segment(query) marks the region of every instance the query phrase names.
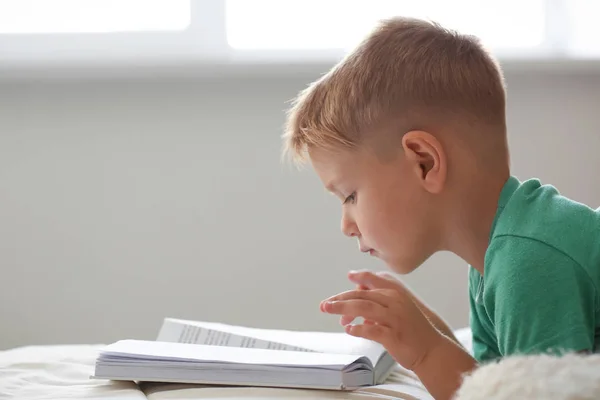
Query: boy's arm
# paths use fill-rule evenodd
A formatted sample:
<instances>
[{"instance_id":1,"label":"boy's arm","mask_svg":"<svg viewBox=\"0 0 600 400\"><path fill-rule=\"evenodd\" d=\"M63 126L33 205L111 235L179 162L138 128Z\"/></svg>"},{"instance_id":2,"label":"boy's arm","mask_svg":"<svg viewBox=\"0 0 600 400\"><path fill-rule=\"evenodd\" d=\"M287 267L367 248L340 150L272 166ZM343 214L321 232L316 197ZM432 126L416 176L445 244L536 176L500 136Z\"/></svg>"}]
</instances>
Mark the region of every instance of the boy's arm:
<instances>
[{"instance_id":1,"label":"boy's arm","mask_svg":"<svg viewBox=\"0 0 600 400\"><path fill-rule=\"evenodd\" d=\"M478 365L475 359L462 348L460 344L442 335L438 344L430 348L424 359L412 369L431 395L436 399L451 399L460 387L465 375L475 370Z\"/></svg>"},{"instance_id":2,"label":"boy's arm","mask_svg":"<svg viewBox=\"0 0 600 400\"><path fill-rule=\"evenodd\" d=\"M436 313L423 302L414 294L410 291L409 293L411 297L417 306L426 317L432 324L438 330L444 335L462 347L462 345L455 336L453 331L445 321Z\"/></svg>"}]
</instances>

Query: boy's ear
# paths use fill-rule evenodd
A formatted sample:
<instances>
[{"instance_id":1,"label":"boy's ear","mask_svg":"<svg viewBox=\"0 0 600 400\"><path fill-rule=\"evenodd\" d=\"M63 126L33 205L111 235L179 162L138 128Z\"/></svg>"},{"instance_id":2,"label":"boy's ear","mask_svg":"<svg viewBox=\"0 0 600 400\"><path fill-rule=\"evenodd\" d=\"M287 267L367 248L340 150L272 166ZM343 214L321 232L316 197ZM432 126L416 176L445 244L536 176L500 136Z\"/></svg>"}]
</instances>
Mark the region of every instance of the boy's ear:
<instances>
[{"instance_id":1,"label":"boy's ear","mask_svg":"<svg viewBox=\"0 0 600 400\"><path fill-rule=\"evenodd\" d=\"M402 145L406 158L411 164L419 180L425 189L430 192L436 194L441 192L445 184L447 172L447 164L446 155L442 145L434 136L427 132L423 131L411 131L404 134L402 138Z\"/></svg>"}]
</instances>

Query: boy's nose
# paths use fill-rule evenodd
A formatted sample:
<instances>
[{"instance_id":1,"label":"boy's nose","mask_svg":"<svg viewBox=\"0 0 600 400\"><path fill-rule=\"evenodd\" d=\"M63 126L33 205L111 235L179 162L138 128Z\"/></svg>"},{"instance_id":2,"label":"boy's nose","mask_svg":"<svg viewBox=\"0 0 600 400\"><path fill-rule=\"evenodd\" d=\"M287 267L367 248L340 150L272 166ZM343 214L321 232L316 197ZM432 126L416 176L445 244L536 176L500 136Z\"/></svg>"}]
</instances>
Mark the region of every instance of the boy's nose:
<instances>
[{"instance_id":1,"label":"boy's nose","mask_svg":"<svg viewBox=\"0 0 600 400\"><path fill-rule=\"evenodd\" d=\"M358 227L356 225L353 220L344 215L342 218L341 223L341 230L343 234L349 237L353 237L359 235Z\"/></svg>"}]
</instances>

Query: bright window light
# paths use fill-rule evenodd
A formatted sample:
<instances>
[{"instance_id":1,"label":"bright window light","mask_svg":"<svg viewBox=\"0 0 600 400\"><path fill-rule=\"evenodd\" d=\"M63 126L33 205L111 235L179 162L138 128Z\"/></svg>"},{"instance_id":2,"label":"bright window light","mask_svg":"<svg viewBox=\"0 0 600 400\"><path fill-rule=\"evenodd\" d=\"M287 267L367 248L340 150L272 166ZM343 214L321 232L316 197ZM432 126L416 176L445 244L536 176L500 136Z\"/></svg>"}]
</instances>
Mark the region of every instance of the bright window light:
<instances>
[{"instance_id":1,"label":"bright window light","mask_svg":"<svg viewBox=\"0 0 600 400\"><path fill-rule=\"evenodd\" d=\"M479 36L487 47L498 49L524 49L539 46L543 43L545 35L545 17L544 0L418 0L373 0L363 1L333 0L251 0L226 0L226 34L230 46L237 49L260 50L323 49L347 49L353 47L373 26L378 19L400 15L430 19L461 32Z\"/></svg>"},{"instance_id":2,"label":"bright window light","mask_svg":"<svg viewBox=\"0 0 600 400\"><path fill-rule=\"evenodd\" d=\"M597 0L569 0L569 13L570 39L569 48L575 55L586 57L600 55L600 46L598 40L600 37L600 25L598 22L598 17L600 14L600 2Z\"/></svg>"},{"instance_id":3,"label":"bright window light","mask_svg":"<svg viewBox=\"0 0 600 400\"><path fill-rule=\"evenodd\" d=\"M145 31L173 31L186 29L190 22L190 0L0 0L0 33L11 34L70 33L99 33Z\"/></svg>"}]
</instances>

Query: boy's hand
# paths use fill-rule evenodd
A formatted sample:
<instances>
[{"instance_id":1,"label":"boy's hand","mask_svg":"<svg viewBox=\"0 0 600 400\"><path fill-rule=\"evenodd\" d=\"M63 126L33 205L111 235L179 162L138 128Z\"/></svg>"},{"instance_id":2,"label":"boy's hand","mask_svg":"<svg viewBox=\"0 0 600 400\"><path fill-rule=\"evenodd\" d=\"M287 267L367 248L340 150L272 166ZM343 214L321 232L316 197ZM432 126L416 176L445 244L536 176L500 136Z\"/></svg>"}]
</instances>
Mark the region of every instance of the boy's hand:
<instances>
[{"instance_id":1,"label":"boy's hand","mask_svg":"<svg viewBox=\"0 0 600 400\"><path fill-rule=\"evenodd\" d=\"M429 351L435 348L443 341L443 337L428 320L414 303L409 293L401 284L397 284L383 277L371 274L368 285L362 285L358 288L330 297L321 303L321 310L328 313L341 315L341 323L346 326L346 332L351 335L365 338L382 344L398 363L410 370L414 370L427 356ZM365 324L349 325L349 323L357 317L361 317L365 320Z\"/></svg>"},{"instance_id":2,"label":"boy's hand","mask_svg":"<svg viewBox=\"0 0 600 400\"><path fill-rule=\"evenodd\" d=\"M458 344L462 346L455 336L451 328L436 312L429 307L413 293L401 283L402 282L387 272L379 272L375 273L364 270L362 271L351 271L348 275L350 280L357 285L357 289L367 290L375 288L372 282L376 282L377 287L401 290L408 294L418 308L435 328ZM352 322L353 318L342 316L340 322L344 326ZM371 323L371 321L366 320L365 323Z\"/></svg>"}]
</instances>

